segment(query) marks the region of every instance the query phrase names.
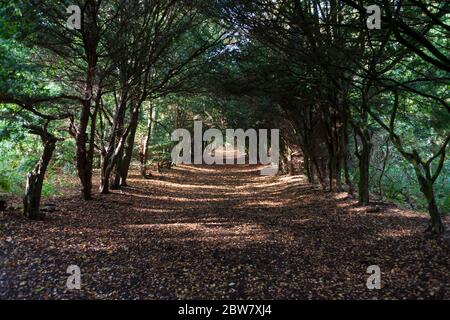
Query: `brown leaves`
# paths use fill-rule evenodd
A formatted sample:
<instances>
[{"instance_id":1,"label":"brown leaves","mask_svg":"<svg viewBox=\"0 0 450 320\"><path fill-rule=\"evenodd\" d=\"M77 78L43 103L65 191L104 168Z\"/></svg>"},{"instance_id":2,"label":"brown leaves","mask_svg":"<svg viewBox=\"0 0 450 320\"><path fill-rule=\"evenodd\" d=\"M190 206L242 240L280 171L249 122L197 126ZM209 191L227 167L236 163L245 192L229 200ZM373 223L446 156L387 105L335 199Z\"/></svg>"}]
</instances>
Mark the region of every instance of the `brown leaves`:
<instances>
[{"instance_id":1,"label":"brown leaves","mask_svg":"<svg viewBox=\"0 0 450 320\"><path fill-rule=\"evenodd\" d=\"M330 194L308 185L301 176L259 177L259 168L250 166L178 166L167 173L157 174L150 180L144 180L135 175L129 178L130 187L106 196L97 195L93 201L83 202L76 196L67 196L54 199L56 212L49 212L47 221L31 222L10 215L0 217L0 298L19 298L178 299L182 298L245 299L360 299L450 298L449 274L450 266L448 253L439 241L425 240L422 232L427 222L426 216L388 206L380 206L375 211L355 206L355 201L342 194ZM82 275L82 290L68 291L65 286L67 265L79 264ZM377 264L381 269L382 290L369 291L366 286L367 266Z\"/></svg>"}]
</instances>

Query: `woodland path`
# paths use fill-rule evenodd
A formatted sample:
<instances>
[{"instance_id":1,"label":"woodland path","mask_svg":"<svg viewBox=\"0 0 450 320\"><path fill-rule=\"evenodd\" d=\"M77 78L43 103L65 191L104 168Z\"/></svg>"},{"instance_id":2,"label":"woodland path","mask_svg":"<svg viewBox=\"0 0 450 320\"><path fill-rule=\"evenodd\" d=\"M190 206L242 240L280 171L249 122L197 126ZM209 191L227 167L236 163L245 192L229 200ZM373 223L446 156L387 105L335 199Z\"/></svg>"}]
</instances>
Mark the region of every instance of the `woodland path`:
<instances>
[{"instance_id":1,"label":"woodland path","mask_svg":"<svg viewBox=\"0 0 450 320\"><path fill-rule=\"evenodd\" d=\"M450 298L450 262L448 250L435 241L423 239L427 217L415 212L398 209L394 206L382 205L379 212L356 206L355 201L343 193L328 193L307 183L302 176L261 177L256 166L179 166L145 181L134 173L129 180L130 186L106 196L96 195L94 201L84 202L75 193L50 199L57 208L45 221L29 222L14 211L0 216L0 299L22 298L171 299L181 298L214 299L330 299ZM70 291L65 288L67 267L73 263L81 268L81 290ZM382 289L368 290L366 268L376 264L381 268Z\"/></svg>"}]
</instances>

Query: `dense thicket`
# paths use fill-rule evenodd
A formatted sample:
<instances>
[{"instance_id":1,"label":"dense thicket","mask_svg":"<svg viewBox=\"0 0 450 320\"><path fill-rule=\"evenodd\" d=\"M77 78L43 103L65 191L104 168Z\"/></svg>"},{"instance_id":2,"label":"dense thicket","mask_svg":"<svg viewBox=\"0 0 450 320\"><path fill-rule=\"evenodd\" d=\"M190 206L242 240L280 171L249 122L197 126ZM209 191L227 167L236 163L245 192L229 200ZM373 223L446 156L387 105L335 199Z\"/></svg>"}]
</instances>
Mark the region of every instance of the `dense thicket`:
<instances>
[{"instance_id":1,"label":"dense thicket","mask_svg":"<svg viewBox=\"0 0 450 320\"><path fill-rule=\"evenodd\" d=\"M144 178L148 178L147 161L166 162L171 147L170 134L174 128L192 128L194 119L202 119L206 127L227 128L281 128L281 169L286 172L302 170L311 183L318 183L331 191L346 191L357 194L360 204L367 205L371 200L387 198L415 208L426 208L430 215L430 232L442 233L441 215L450 209L448 152L450 136L449 56L450 18L448 3L423 0L393 1L312 0L258 1L229 0L171 1L107 0L35 1L10 1L0 6L0 60L1 164L0 181L2 189L14 191L21 172L29 170L36 160L36 166L28 176L24 209L29 218L39 218L39 202L46 172L50 180L76 169L84 200L92 198L92 178L97 167L100 178L100 193L126 185L129 168L135 159ZM73 3L81 8L81 29L67 28L67 7ZM375 4L381 8L381 29L368 28L366 6ZM26 132L40 136L41 147ZM51 193L51 182L43 190ZM37 151L43 152L39 160L35 155ZM55 161L50 163L55 148Z\"/></svg>"}]
</instances>

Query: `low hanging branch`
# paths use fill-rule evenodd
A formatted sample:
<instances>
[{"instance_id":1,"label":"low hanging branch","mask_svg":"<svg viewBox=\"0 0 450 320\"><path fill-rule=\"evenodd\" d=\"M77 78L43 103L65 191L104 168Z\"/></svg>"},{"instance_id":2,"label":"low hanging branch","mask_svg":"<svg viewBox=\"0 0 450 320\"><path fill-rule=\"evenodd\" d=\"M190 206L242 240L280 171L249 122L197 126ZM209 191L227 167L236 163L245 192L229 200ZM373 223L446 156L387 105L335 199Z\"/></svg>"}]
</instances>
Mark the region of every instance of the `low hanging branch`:
<instances>
[{"instance_id":1,"label":"low hanging branch","mask_svg":"<svg viewBox=\"0 0 450 320\"><path fill-rule=\"evenodd\" d=\"M27 99L21 99L0 93L0 103L10 104L14 104L42 119L45 120L43 125L28 124L24 125L30 134L36 135L40 137L43 147L43 153L33 169L27 174L27 178L25 192L23 199L24 209L24 215L33 221L44 217L40 212L40 204L43 184L46 171L51 160L55 149L56 143L64 139L57 137L48 131L48 126L51 121L60 120L70 118L73 124L73 115L68 113L52 115L42 113L36 109L36 104L47 102L53 102L62 99L79 99L75 97L61 96L47 98Z\"/></svg>"},{"instance_id":2,"label":"low hanging branch","mask_svg":"<svg viewBox=\"0 0 450 320\"><path fill-rule=\"evenodd\" d=\"M45 114L37 110L35 106L42 103L47 103L54 102L62 100L70 100L85 101L80 98L75 96L63 95L58 96L48 97L29 99L24 99L11 96L0 92L0 103L10 104L14 104L24 109L41 118L49 121L54 120L59 120L72 117L72 114L67 113L54 115Z\"/></svg>"}]
</instances>

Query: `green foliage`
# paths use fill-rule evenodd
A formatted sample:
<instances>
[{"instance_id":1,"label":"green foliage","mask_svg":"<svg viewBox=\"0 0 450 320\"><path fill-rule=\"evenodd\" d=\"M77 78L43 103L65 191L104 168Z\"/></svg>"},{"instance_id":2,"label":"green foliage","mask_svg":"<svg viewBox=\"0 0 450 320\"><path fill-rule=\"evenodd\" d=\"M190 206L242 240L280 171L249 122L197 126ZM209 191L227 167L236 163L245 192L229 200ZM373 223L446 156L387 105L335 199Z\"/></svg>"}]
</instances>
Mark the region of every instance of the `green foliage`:
<instances>
[{"instance_id":1,"label":"green foliage","mask_svg":"<svg viewBox=\"0 0 450 320\"><path fill-rule=\"evenodd\" d=\"M169 141L151 145L148 150L149 150L150 161L153 162L157 162L166 161L171 159L171 151L174 146L175 146L176 142L173 142Z\"/></svg>"},{"instance_id":2,"label":"green foliage","mask_svg":"<svg viewBox=\"0 0 450 320\"><path fill-rule=\"evenodd\" d=\"M392 201L401 207L405 207L427 211L427 204L417 182L414 170L410 164L405 161L392 146L390 146L389 155L385 170L381 177L381 170L386 150L385 146L381 148L383 153L380 157L373 156L371 162L371 182L370 189L374 196L380 196L380 186L383 198ZM434 187L436 197L436 201L440 209L443 214L450 214L450 164L447 160L440 175L436 181ZM354 167L352 171L354 182L358 181L358 171Z\"/></svg>"},{"instance_id":3,"label":"green foliage","mask_svg":"<svg viewBox=\"0 0 450 320\"><path fill-rule=\"evenodd\" d=\"M42 146L38 137L29 134L19 124L4 121L0 121L0 190L18 195L22 195L25 187L26 177L27 173L33 169L42 152ZM74 159L74 142L71 140L66 140L57 144L54 157L47 172L47 177L44 183L43 190L43 195L47 196L56 194L61 187L68 185L70 178L74 178L75 174Z\"/></svg>"}]
</instances>

